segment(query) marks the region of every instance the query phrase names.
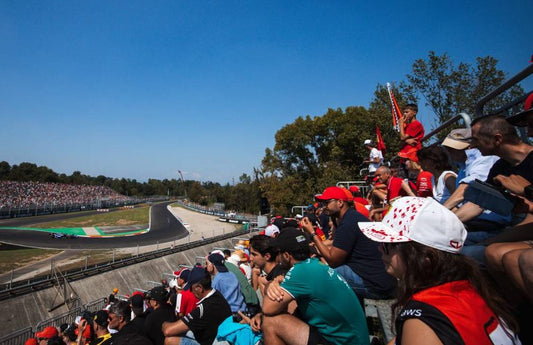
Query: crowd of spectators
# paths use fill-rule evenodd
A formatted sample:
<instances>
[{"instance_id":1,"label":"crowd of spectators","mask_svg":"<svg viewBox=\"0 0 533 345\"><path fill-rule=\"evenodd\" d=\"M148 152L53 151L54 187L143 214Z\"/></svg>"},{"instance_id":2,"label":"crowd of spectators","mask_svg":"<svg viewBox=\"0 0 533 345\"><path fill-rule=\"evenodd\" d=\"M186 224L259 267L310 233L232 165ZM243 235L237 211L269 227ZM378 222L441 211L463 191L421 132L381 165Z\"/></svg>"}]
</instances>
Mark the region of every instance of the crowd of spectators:
<instances>
[{"instance_id":1,"label":"crowd of spectators","mask_svg":"<svg viewBox=\"0 0 533 345\"><path fill-rule=\"evenodd\" d=\"M234 344L369 344L371 340L364 311L364 299L391 299L396 337L391 344L526 344L532 342L530 325L533 297L533 146L520 140L514 126L526 126L533 136L533 108L507 119L500 116L489 116L476 119L470 127L452 130L441 144L425 148L420 145L420 125L413 139L407 123L400 136L406 145L400 150L401 165L393 169L382 165L376 168L368 195L362 195L356 186L328 187L315 197L305 213L292 220L274 216L263 232L237 244L233 250L214 250L193 267L174 272L174 279L143 294L136 291L128 301L111 301L106 315L108 336L98 315L84 316L85 321L71 327L78 330L77 344L105 344L108 338L114 344L216 344L219 340ZM408 119L416 121L416 107L410 106ZM371 163L381 165L381 159L373 159ZM44 330L35 336L53 332ZM372 152L372 143L365 142Z\"/></svg>"},{"instance_id":2,"label":"crowd of spectators","mask_svg":"<svg viewBox=\"0 0 533 345\"><path fill-rule=\"evenodd\" d=\"M13 209L24 208L47 205L53 206L58 205L84 205L93 204L103 200L114 202L122 202L127 201L131 198L120 194L108 187L102 186L80 185L53 183L46 183L30 181L28 182L6 181L0 181L0 209L10 208Z\"/></svg>"}]
</instances>

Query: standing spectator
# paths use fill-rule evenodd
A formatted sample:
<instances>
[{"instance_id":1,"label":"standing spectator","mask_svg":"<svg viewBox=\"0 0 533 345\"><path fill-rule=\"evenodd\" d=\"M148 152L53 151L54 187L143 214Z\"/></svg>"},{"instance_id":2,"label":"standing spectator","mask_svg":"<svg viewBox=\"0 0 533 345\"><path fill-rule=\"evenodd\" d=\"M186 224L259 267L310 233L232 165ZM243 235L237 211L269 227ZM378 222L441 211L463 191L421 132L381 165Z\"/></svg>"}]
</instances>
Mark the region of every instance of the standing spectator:
<instances>
[{"instance_id":1,"label":"standing spectator","mask_svg":"<svg viewBox=\"0 0 533 345\"><path fill-rule=\"evenodd\" d=\"M370 152L367 160L363 162L368 164L368 177L370 181L373 177L375 172L383 163L383 156L381 151L376 148L372 140L366 139L364 143L365 148Z\"/></svg>"},{"instance_id":2,"label":"standing spectator","mask_svg":"<svg viewBox=\"0 0 533 345\"><path fill-rule=\"evenodd\" d=\"M400 138L404 145L399 152L399 156L420 150L422 146L421 141L424 136L424 128L421 122L419 122L416 118L418 111L418 106L415 104L407 104L403 110L403 117L399 120ZM402 177L407 177L407 171L404 162L401 160L399 175Z\"/></svg>"},{"instance_id":3,"label":"standing spectator","mask_svg":"<svg viewBox=\"0 0 533 345\"><path fill-rule=\"evenodd\" d=\"M111 339L111 335L108 330L108 314L105 310L101 310L96 312L92 320L93 324L93 330L96 336L94 343L96 345L109 345L112 343Z\"/></svg>"},{"instance_id":4,"label":"standing spectator","mask_svg":"<svg viewBox=\"0 0 533 345\"><path fill-rule=\"evenodd\" d=\"M332 269L315 258L310 258L310 246L302 231L294 228L288 228L283 230L275 241L280 249L281 262L284 267L290 269L284 278L279 277L269 282L265 289L267 297L264 301L263 310L265 315L261 329L263 331L265 344L369 344L369 337L365 318L361 305L347 282ZM298 303L298 317L285 313L288 305L293 299Z\"/></svg>"},{"instance_id":5,"label":"standing spectator","mask_svg":"<svg viewBox=\"0 0 533 345\"><path fill-rule=\"evenodd\" d=\"M165 338L162 331L162 324L165 322L172 322L177 320L173 309L170 304L167 303L168 299L168 293L164 286L158 286L153 288L148 292L147 296L150 305L153 310L147 315L144 325L144 334L151 340L154 345L164 345Z\"/></svg>"},{"instance_id":6,"label":"standing spectator","mask_svg":"<svg viewBox=\"0 0 533 345\"><path fill-rule=\"evenodd\" d=\"M132 312L132 322L139 331L140 333L144 334L144 326L147 315L150 313L151 309L145 310L144 294L139 292L134 292L132 296L129 301Z\"/></svg>"},{"instance_id":7,"label":"standing spectator","mask_svg":"<svg viewBox=\"0 0 533 345\"><path fill-rule=\"evenodd\" d=\"M183 345L211 345L216 337L219 325L232 314L229 304L221 293L212 288L210 275L203 267L194 267L191 271L184 289L192 291L199 300L197 308L176 322L163 324L163 332L166 337L165 344L168 345L178 344Z\"/></svg>"},{"instance_id":8,"label":"standing spectator","mask_svg":"<svg viewBox=\"0 0 533 345\"><path fill-rule=\"evenodd\" d=\"M49 339L53 337L58 336L58 330L55 328L57 327L49 326L45 328L40 332L36 332L35 335L39 343L39 345L46 345Z\"/></svg>"}]
</instances>

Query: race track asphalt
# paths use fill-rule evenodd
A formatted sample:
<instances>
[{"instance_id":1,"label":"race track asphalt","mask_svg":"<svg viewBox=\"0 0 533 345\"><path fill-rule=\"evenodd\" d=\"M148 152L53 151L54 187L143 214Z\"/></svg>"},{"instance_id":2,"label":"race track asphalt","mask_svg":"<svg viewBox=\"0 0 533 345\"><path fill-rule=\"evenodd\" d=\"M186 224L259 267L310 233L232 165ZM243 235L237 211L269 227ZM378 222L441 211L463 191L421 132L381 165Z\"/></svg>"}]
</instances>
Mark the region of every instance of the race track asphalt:
<instances>
[{"instance_id":1,"label":"race track asphalt","mask_svg":"<svg viewBox=\"0 0 533 345\"><path fill-rule=\"evenodd\" d=\"M173 202L163 202L151 206L150 211L150 231L146 233L132 236L126 236L107 238L91 238L81 237L68 239L66 238L51 238L48 232L14 229L0 229L0 242L4 243L29 247L55 249L95 249L126 248L150 245L172 241L186 237L189 233L185 228L166 207ZM77 214L63 214L59 215L54 215L35 217L1 220L0 227L22 227L29 224L34 224L38 222L44 222L75 217ZM90 214L85 212L79 216Z\"/></svg>"}]
</instances>

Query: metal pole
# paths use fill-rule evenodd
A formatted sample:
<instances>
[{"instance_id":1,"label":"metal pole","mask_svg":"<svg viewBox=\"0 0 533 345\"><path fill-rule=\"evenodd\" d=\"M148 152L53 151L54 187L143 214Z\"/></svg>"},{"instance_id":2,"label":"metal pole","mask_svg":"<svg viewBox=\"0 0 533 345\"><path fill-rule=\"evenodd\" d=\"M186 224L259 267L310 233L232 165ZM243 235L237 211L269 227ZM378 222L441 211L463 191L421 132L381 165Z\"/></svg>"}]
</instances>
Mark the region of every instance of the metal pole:
<instances>
[{"instance_id":1,"label":"metal pole","mask_svg":"<svg viewBox=\"0 0 533 345\"><path fill-rule=\"evenodd\" d=\"M115 260L115 248L113 248L112 257L112 261L114 264Z\"/></svg>"},{"instance_id":2,"label":"metal pole","mask_svg":"<svg viewBox=\"0 0 533 345\"><path fill-rule=\"evenodd\" d=\"M87 270L88 264L88 256L86 256L85 261L85 270Z\"/></svg>"},{"instance_id":3,"label":"metal pole","mask_svg":"<svg viewBox=\"0 0 533 345\"><path fill-rule=\"evenodd\" d=\"M14 276L14 268L12 268L10 280L9 287L11 289Z\"/></svg>"},{"instance_id":4,"label":"metal pole","mask_svg":"<svg viewBox=\"0 0 533 345\"><path fill-rule=\"evenodd\" d=\"M139 246L137 243L137 258L139 255Z\"/></svg>"}]
</instances>

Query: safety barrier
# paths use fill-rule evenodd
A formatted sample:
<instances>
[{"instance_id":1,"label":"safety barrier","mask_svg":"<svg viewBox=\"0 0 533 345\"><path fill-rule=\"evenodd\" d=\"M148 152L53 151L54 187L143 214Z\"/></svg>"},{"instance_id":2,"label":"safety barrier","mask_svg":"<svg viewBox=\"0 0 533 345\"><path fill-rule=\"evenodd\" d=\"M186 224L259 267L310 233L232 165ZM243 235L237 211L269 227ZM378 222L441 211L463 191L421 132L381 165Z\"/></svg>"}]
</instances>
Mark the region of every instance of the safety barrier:
<instances>
[{"instance_id":1,"label":"safety barrier","mask_svg":"<svg viewBox=\"0 0 533 345\"><path fill-rule=\"evenodd\" d=\"M0 339L0 345L17 345L24 344L26 340L32 337L33 336L33 332L32 327L27 327L22 329L21 329L11 333L1 338Z\"/></svg>"}]
</instances>

